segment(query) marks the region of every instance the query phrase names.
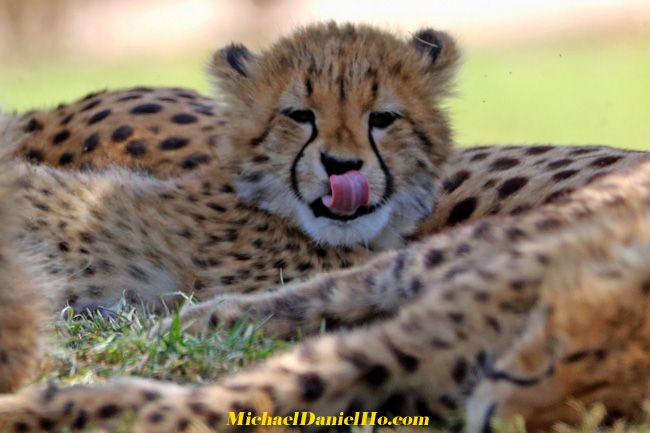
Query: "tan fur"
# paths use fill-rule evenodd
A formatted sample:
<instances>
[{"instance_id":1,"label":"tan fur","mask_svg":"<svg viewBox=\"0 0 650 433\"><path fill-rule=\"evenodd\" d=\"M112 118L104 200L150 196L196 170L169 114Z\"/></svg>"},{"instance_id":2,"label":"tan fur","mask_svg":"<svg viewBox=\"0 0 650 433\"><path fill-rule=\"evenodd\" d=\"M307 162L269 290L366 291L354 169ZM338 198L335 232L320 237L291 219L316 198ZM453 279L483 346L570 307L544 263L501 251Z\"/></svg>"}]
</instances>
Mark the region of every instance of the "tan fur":
<instances>
[{"instance_id":1,"label":"tan fur","mask_svg":"<svg viewBox=\"0 0 650 433\"><path fill-rule=\"evenodd\" d=\"M448 125L436 106L456 57L453 43L444 33L435 34L446 44L436 59L408 42L369 27L323 25L307 29L254 58L260 70L242 75L235 60L228 66L216 63L226 107L220 111L232 131L221 136L222 145L237 145L236 153L223 150L229 164L206 163L206 169L164 180L116 167L98 171L60 171L48 166L9 161L0 173L0 192L6 197L1 205L18 220L6 229L14 242L14 255L39 270L34 273L55 282L46 292L52 314L69 304L79 311L112 308L123 298L163 311L180 301L179 290L205 301L218 294L267 289L323 271L345 268L366 260L373 252L366 246L376 240L363 232L373 220L328 223L342 235L336 240L326 226L310 237L303 233L294 208L306 205L289 192L292 163L302 148L304 165L297 168L296 187L305 197L319 192L328 181L323 169L312 165L334 140L326 134L328 118L318 107L348 109L362 98L341 98L341 87L326 85L330 65L338 76L329 78L351 89L378 86L365 97L366 105L354 124L340 124L340 130L368 132L369 113L386 108L372 98L386 98L403 118L374 138L381 151L369 153L362 148L360 132L354 144L369 178L378 185L376 191L389 190L398 197L419 197L416 201L394 205L374 233L386 230L398 246L415 230L415 224L433 206L434 182L449 148ZM18 142L18 154L28 158L40 147L84 146L93 134L103 137L103 145L89 153L128 145L130 139L153 140L151 129L162 115L152 117L153 103L171 94L190 102L193 95L180 90L154 91L140 90L92 95L69 107L4 120L3 138L10 140L3 152L10 153ZM237 135L246 94L228 96L228 82L235 92L239 85L259 86L256 96L268 102L259 109L276 109L275 120L257 116L246 136ZM313 140L310 163L304 143L311 134L306 127L285 114L287 107L279 107L290 92L295 104L304 104L318 114L319 139ZM157 144L160 157L147 159L161 178L169 173L164 154L176 155L175 168L184 161L185 136L163 136ZM290 89L281 92L278 82L263 92L264 84L282 71L269 67L267 71L259 64L289 68L281 76L312 80L313 93L299 97L293 81L283 81ZM312 58L303 52L302 44L311 38L336 50L307 77L302 76ZM120 151L94 159L76 159L80 166L89 161L98 168L108 160L132 168L138 161L120 159ZM128 125L132 135L115 144L116 127L128 116L144 120ZM341 68L348 55L360 59L388 58L393 63L359 62L363 70ZM397 149L420 162L418 169L405 169L408 160L393 157ZM376 192L373 200L389 209L392 198ZM406 88L403 96L387 95L402 85ZM301 61L293 66L281 62L286 57ZM185 103L167 101L171 106L189 108ZM385 155L387 168L378 167L381 155ZM387 71L396 62L403 65L399 71ZM55 163L52 151L42 162ZM229 57L232 46L218 54ZM394 181L392 189L387 187L389 174ZM284 207L272 208L285 197ZM427 116L436 121L424 125ZM167 105L167 116L175 113ZM54 132L59 127L71 132ZM173 128L164 131L181 132Z\"/></svg>"},{"instance_id":2,"label":"tan fur","mask_svg":"<svg viewBox=\"0 0 650 433\"><path fill-rule=\"evenodd\" d=\"M650 180L647 163L628 175L612 176L557 203L520 217L486 219L436 236L400 252L390 252L357 269L333 273L295 287L287 297L322 293L318 301L330 300L330 311L338 310L337 318L348 325L369 324L348 332L309 340L249 371L204 388L192 390L144 380L123 380L102 386L36 389L0 399L0 420L24 426L74 424L83 410L85 421L135 408L139 415L134 432L172 432L185 425L232 432L226 424L228 410L248 410L266 401L265 410L276 415L311 409L320 414L336 414L354 401L358 409L373 410L386 401L401 401L400 415L414 411L436 419L463 401L463 394L472 389L468 406L471 429L482 429L492 415L524 414L532 431L559 421L575 421L578 414L567 405L572 399L586 404L602 400L625 416L634 416L648 391L649 294L647 263L650 259ZM376 307L382 286L410 287L417 278L421 289L396 299L398 306L379 315L383 320L349 315L347 292ZM469 242L477 247L458 257L457 246ZM305 313L307 327L319 320ZM275 325L272 319L265 328L273 335ZM278 309L278 323L288 318Z\"/></svg>"},{"instance_id":3,"label":"tan fur","mask_svg":"<svg viewBox=\"0 0 650 433\"><path fill-rule=\"evenodd\" d=\"M67 301L79 309L111 306L123 295L160 308L164 294L181 290L207 301L183 313L196 329L242 318L276 317L265 325L270 336L289 337L299 328L310 334L326 323L329 327L368 325L340 335L313 340L249 373L197 392L147 381L124 381L103 388L37 389L0 400L0 421L21 430L85 422L135 408L141 415L135 431L172 431L188 423L222 428L228 407L267 407L272 412L306 408L337 413L359 395L369 409L395 400L394 392L408 394L404 408L440 416L459 403L477 368L486 376L469 403L471 423L481 428L494 401L497 414L526 413L533 427L546 426L554 416L571 419L562 401L589 394L591 383L570 367L556 361L566 355L572 361L584 341L607 345L618 335L629 335L628 321L608 339L594 341L616 311L589 318L589 326L574 327L571 311L597 311L620 290L631 290L628 317L643 320L639 270L646 257L648 183L646 166L631 175L581 189L601 175L623 171L647 159L647 154L600 147L491 147L456 151L445 167L451 132L437 103L446 92L457 54L449 37L441 33L428 33L444 46L434 61L418 47L371 28L328 24L306 29L256 57L236 46L217 52L213 65L224 104L212 107L225 122L209 144L218 143L212 159L195 172L163 181L118 168L82 174L12 162L0 172L1 211L21 218L3 229L16 263L0 270L0 277L25 287L21 292L47 294L48 305L61 308ZM46 164L61 165L58 148L83 144L82 137L98 133L105 155L75 158L72 164L100 167L112 163L148 169L161 178L179 173L193 147L178 137L201 143L212 130L192 130L186 138L174 121L154 132L152 122L165 122L168 106L153 114L132 116L135 106L181 90L156 89L106 93L52 112L31 113L3 132L19 137L18 155L29 156L41 145ZM321 153L362 160L374 191L386 190L390 178L367 142L373 139L394 180L396 210L378 238L363 235L360 243L342 232L333 245L317 245L333 233L305 226L295 200L319 198L326 182L318 163ZM0 338L0 349L26 355L9 365L1 390L14 389L30 371L38 328L29 325L24 338ZM364 263L377 250L427 236L463 222L467 225L434 236L405 250L387 253L362 266L329 274L267 294L242 294L318 273ZM109 138L127 121L134 137L159 146L139 160L124 157L124 142L110 149ZM395 110L402 116L389 127L378 132L368 126L372 110ZM73 112L77 128L58 143L42 131L54 131ZM620 374L622 382L643 387L643 377L623 374L612 361L601 376ZM311 125L297 122L286 113L307 108L315 114ZM582 292L592 285L602 287L603 297L587 298ZM102 104L112 108L103 120L90 121ZM40 320L44 315L35 303L23 314ZM2 285L9 306L23 301ZM533 383L524 389L511 379L520 375ZM632 414L634 399L629 399L618 409ZM88 115L83 107L95 98L102 99ZM192 104L164 100L179 109L191 110ZM324 57L309 55L311 45L324 49ZM628 358L634 367L645 365L645 357ZM53 277L55 284L43 287L36 281ZM496 374L492 367L514 372L512 377ZM620 257L608 274L605 265ZM624 344L618 351L625 357L630 349ZM298 194L287 194L295 180ZM618 387L603 388L615 397ZM288 168L296 161L294 180ZM503 217L476 221L491 214Z\"/></svg>"},{"instance_id":4,"label":"tan fur","mask_svg":"<svg viewBox=\"0 0 650 433\"><path fill-rule=\"evenodd\" d=\"M0 212L0 218L3 227L0 233L0 349L0 390L6 391L15 390L27 380L35 368L40 349L42 326L48 314L47 295L48 290L58 284L54 281L48 284L37 276L42 270L26 265L17 258L13 249L10 227L16 224L14 216L3 208ZM9 198L0 192L0 202Z\"/></svg>"},{"instance_id":5,"label":"tan fur","mask_svg":"<svg viewBox=\"0 0 650 433\"><path fill-rule=\"evenodd\" d=\"M214 101L204 97L189 89L136 87L128 90L95 92L74 103L60 105L54 109L30 112L16 118L13 129L16 138L5 143L16 143L17 149L16 154L35 163L43 163L68 169L100 169L114 164L154 173L160 177L178 175L217 161L216 153L226 154L225 149L216 149L225 122L220 115L220 109ZM184 137L189 141L184 147L164 151L159 148L160 142L170 137ZM89 123L90 119L106 110L111 111L104 119ZM150 106L151 113L133 113L134 108Z\"/></svg>"}]
</instances>

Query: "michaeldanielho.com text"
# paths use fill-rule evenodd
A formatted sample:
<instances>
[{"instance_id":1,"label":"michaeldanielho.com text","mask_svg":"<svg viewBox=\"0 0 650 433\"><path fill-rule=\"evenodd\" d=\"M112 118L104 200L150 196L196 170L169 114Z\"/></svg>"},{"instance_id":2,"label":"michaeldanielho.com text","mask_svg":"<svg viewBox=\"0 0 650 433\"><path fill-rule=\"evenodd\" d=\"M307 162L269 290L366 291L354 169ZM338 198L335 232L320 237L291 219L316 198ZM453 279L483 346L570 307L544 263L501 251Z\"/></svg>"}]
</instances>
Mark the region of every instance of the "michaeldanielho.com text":
<instances>
[{"instance_id":1,"label":"michaeldanielho.com text","mask_svg":"<svg viewBox=\"0 0 650 433\"><path fill-rule=\"evenodd\" d=\"M291 415L279 416L270 415L263 411L261 415L250 412L229 412L228 417L228 425L237 426L356 426L429 426L429 416L383 416L375 412L355 412L351 414L345 414L341 412L336 416L325 416L317 415L312 412L295 412Z\"/></svg>"}]
</instances>

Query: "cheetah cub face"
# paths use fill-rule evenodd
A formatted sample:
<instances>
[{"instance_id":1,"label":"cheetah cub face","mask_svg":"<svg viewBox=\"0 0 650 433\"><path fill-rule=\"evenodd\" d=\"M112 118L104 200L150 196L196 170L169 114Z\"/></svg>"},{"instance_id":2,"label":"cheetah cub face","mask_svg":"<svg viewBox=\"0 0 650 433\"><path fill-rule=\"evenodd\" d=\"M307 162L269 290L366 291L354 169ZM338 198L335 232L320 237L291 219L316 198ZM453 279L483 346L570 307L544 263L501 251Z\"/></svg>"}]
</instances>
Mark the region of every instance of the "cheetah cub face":
<instances>
[{"instance_id":1,"label":"cheetah cub face","mask_svg":"<svg viewBox=\"0 0 650 433\"><path fill-rule=\"evenodd\" d=\"M446 95L459 55L452 39L444 33L425 29L405 40L371 27L329 23L307 27L278 42L267 51L255 56L242 45L231 45L216 53L210 70L216 78L217 90L228 106L228 141L232 149L237 173L236 189L241 198L256 206L294 221L317 242L334 245L370 244L385 248L401 245L407 235L413 232L417 222L431 212L434 206L437 175L450 150L450 130L446 116L439 107L440 99Z\"/></svg>"}]
</instances>

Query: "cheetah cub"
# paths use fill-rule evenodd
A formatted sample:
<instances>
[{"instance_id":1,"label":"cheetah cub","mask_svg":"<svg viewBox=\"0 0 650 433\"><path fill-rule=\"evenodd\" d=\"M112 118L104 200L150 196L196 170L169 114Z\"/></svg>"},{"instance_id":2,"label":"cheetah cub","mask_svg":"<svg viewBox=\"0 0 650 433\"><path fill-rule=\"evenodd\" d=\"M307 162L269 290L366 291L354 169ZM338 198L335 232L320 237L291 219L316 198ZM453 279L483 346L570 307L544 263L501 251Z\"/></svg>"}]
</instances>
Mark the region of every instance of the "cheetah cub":
<instances>
[{"instance_id":1,"label":"cheetah cub","mask_svg":"<svg viewBox=\"0 0 650 433\"><path fill-rule=\"evenodd\" d=\"M279 41L259 56L236 44L216 52L210 68L223 101L227 127L223 139L232 172L222 170L161 180L116 167L102 172L70 172L13 161L4 162L0 172L1 209L20 221L6 229L20 260L38 267L52 281L44 295L54 310L71 304L77 311L111 308L123 297L161 309L163 296L182 291L204 300L221 293L248 292L365 261L373 251L402 245L435 206L435 183L450 150L450 127L438 103L447 92L459 55L452 39L444 33L426 29L405 40L371 27L329 23L311 26ZM168 136L160 146L177 147L182 138ZM14 389L16 383L4 381L0 390ZM173 307L175 300L166 296L166 305ZM12 140L6 130L2 138Z\"/></svg>"}]
</instances>

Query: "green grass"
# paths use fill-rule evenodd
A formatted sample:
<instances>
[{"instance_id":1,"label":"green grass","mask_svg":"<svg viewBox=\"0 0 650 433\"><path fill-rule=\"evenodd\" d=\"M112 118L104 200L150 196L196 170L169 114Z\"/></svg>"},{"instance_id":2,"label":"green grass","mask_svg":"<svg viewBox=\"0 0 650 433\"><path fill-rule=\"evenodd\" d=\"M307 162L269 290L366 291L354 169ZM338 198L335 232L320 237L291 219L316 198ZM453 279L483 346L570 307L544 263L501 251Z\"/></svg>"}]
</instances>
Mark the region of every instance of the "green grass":
<instances>
[{"instance_id":1,"label":"green grass","mask_svg":"<svg viewBox=\"0 0 650 433\"><path fill-rule=\"evenodd\" d=\"M41 373L38 382L53 380L65 383L92 383L101 382L115 376L134 375L186 383L209 383L226 374L235 373L253 362L265 359L275 351L288 347L289 343L264 337L260 324L239 323L228 330L224 329L192 335L182 330L176 314L171 328L164 332L150 332L159 319L140 310L127 306L114 317L65 315L54 324L54 338L41 365ZM650 433L650 402L645 408L648 415L630 424L618 422L607 428L602 427L606 412L602 404L587 408L576 405L575 409L584 414L581 424L577 426L557 425L554 430L558 433ZM496 433L526 433L523 420L518 417L506 422L497 419L493 424ZM459 414L448 417L442 425L431 426L429 431L437 433L449 433L461 430L462 418ZM117 433L130 433L134 415L126 413L111 429ZM86 432L99 432L94 427L90 426ZM352 429L360 433L362 429Z\"/></svg>"},{"instance_id":2,"label":"green grass","mask_svg":"<svg viewBox=\"0 0 650 433\"><path fill-rule=\"evenodd\" d=\"M650 150L650 39L631 39L559 42L538 46L468 52L466 67L461 69L458 99L451 106L459 142L465 144L490 143L527 143L536 142L566 144L607 144L616 146Z\"/></svg>"},{"instance_id":3,"label":"green grass","mask_svg":"<svg viewBox=\"0 0 650 433\"><path fill-rule=\"evenodd\" d=\"M465 54L465 62L460 71L457 96L448 102L459 142L464 145L494 143L529 143L548 142L562 144L602 143L616 146L650 150L649 130L650 108L650 41L647 37L601 38L585 40L556 41L543 44L483 49L469 49ZM115 63L80 62L62 59L30 65L0 64L0 107L23 110L72 100L93 90L143 84L186 86L208 93L210 84L204 74L204 67L209 55L207 51L179 57L123 60Z\"/></svg>"},{"instance_id":4,"label":"green grass","mask_svg":"<svg viewBox=\"0 0 650 433\"><path fill-rule=\"evenodd\" d=\"M259 324L239 323L227 330L220 330L191 335L182 329L176 313L173 317L172 327L164 332L152 332L152 328L158 323L159 318L145 314L140 309L126 307L115 316L106 317L96 313L90 317L69 314L54 323L56 339L52 343L42 364L38 381L54 380L66 383L93 382L102 381L115 376L134 375L187 383L201 383L214 381L217 377L237 371L251 363L265 358L289 343L264 337Z\"/></svg>"}]
</instances>

